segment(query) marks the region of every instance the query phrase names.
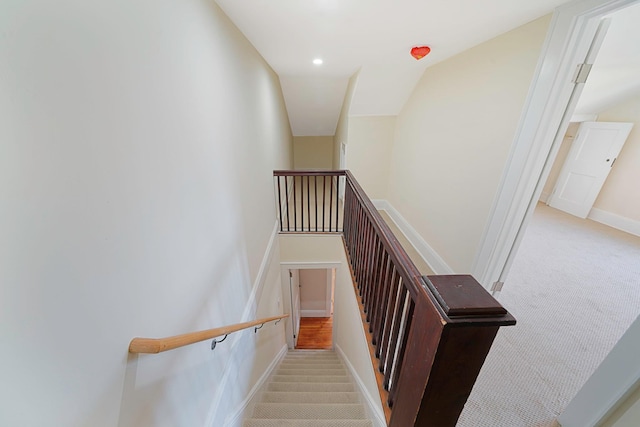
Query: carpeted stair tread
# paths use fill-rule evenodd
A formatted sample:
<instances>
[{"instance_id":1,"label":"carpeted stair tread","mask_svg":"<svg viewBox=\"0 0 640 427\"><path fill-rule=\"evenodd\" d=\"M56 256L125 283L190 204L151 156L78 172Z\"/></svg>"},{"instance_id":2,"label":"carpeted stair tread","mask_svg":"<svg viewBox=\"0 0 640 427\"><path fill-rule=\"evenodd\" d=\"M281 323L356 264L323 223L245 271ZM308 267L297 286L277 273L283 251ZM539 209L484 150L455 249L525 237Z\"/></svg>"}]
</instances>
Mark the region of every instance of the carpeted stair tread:
<instances>
[{"instance_id":1,"label":"carpeted stair tread","mask_svg":"<svg viewBox=\"0 0 640 427\"><path fill-rule=\"evenodd\" d=\"M304 359L311 360L315 359L316 360L320 359L329 360L340 360L338 356L333 352L328 351L326 352L305 352L299 351L297 352L291 352L285 356L284 360L289 360Z\"/></svg>"},{"instance_id":2,"label":"carpeted stair tread","mask_svg":"<svg viewBox=\"0 0 640 427\"><path fill-rule=\"evenodd\" d=\"M366 419L365 411L361 404L328 404L306 403L258 403L254 409L253 418L290 419Z\"/></svg>"},{"instance_id":3,"label":"carpeted stair tread","mask_svg":"<svg viewBox=\"0 0 640 427\"><path fill-rule=\"evenodd\" d=\"M245 421L244 422L243 427L373 427L371 420L297 420L275 419L250 419Z\"/></svg>"},{"instance_id":4,"label":"carpeted stair tread","mask_svg":"<svg viewBox=\"0 0 640 427\"><path fill-rule=\"evenodd\" d=\"M279 392L267 391L262 396L262 402L267 403L351 403L360 403L360 397L358 393L354 392L338 392L334 391L318 392L302 392L298 391L292 392Z\"/></svg>"},{"instance_id":5,"label":"carpeted stair tread","mask_svg":"<svg viewBox=\"0 0 640 427\"><path fill-rule=\"evenodd\" d=\"M280 365L279 369L343 369L344 365L341 362L329 363L324 362L320 363L303 363L303 360L298 363L290 363L284 362Z\"/></svg>"},{"instance_id":6,"label":"carpeted stair tread","mask_svg":"<svg viewBox=\"0 0 640 427\"><path fill-rule=\"evenodd\" d=\"M297 382L272 382L267 385L267 391L303 392L354 392L355 388L354 384L350 382L336 383L329 383L317 382L313 383Z\"/></svg>"},{"instance_id":7,"label":"carpeted stair tread","mask_svg":"<svg viewBox=\"0 0 640 427\"><path fill-rule=\"evenodd\" d=\"M317 375L340 376L346 376L346 369L285 369L281 368L275 373L278 375Z\"/></svg>"},{"instance_id":8,"label":"carpeted stair tread","mask_svg":"<svg viewBox=\"0 0 640 427\"><path fill-rule=\"evenodd\" d=\"M360 394L340 358L332 351L293 351L288 353L269 379L258 403L253 406L253 416L244 421L243 427L373 427L372 421L368 419Z\"/></svg>"},{"instance_id":9,"label":"carpeted stair tread","mask_svg":"<svg viewBox=\"0 0 640 427\"><path fill-rule=\"evenodd\" d=\"M297 355L293 356L285 356L282 362L287 362L291 361L293 362L308 361L316 363L322 362L333 363L341 363L341 360L337 356L333 355L328 356L322 355L314 355L304 356Z\"/></svg>"},{"instance_id":10,"label":"carpeted stair tread","mask_svg":"<svg viewBox=\"0 0 640 427\"><path fill-rule=\"evenodd\" d=\"M316 375L275 375L271 378L273 382L319 382L330 383L337 382L335 383L349 382L349 378L345 375L322 376Z\"/></svg>"}]
</instances>

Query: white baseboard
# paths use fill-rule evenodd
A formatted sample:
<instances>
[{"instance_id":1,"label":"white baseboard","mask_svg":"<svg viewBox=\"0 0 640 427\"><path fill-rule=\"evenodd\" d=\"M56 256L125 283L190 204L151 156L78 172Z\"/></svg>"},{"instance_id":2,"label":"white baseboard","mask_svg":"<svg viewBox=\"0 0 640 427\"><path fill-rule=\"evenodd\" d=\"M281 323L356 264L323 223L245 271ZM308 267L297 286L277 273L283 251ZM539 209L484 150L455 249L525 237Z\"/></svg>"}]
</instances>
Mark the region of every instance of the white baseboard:
<instances>
[{"instance_id":1,"label":"white baseboard","mask_svg":"<svg viewBox=\"0 0 640 427\"><path fill-rule=\"evenodd\" d=\"M638 221L624 217L596 208L592 208L587 218L601 223L633 235L640 236L640 221Z\"/></svg>"},{"instance_id":2,"label":"white baseboard","mask_svg":"<svg viewBox=\"0 0 640 427\"><path fill-rule=\"evenodd\" d=\"M354 379L361 393L364 397L367 411L371 416L375 427L387 427L386 419L382 408L380 398L379 396L373 397L368 390L358 375L355 369L346 356L344 352L339 345L335 344L335 349L347 367L351 375Z\"/></svg>"},{"instance_id":3,"label":"white baseboard","mask_svg":"<svg viewBox=\"0 0 640 427\"><path fill-rule=\"evenodd\" d=\"M253 400L264 385L272 373L279 364L283 357L287 354L288 348L286 344L285 344L250 391L244 400L234 412L227 417L224 424L225 427L239 427L241 424L246 412Z\"/></svg>"},{"instance_id":4,"label":"white baseboard","mask_svg":"<svg viewBox=\"0 0 640 427\"><path fill-rule=\"evenodd\" d=\"M328 315L326 310L300 310L300 313L301 317L330 317L330 312Z\"/></svg>"},{"instance_id":5,"label":"white baseboard","mask_svg":"<svg viewBox=\"0 0 640 427\"><path fill-rule=\"evenodd\" d=\"M374 206L380 210L385 210L394 222L420 255L433 271L437 275L454 274L453 270L439 255L422 237L397 210L386 200L373 200Z\"/></svg>"}]
</instances>

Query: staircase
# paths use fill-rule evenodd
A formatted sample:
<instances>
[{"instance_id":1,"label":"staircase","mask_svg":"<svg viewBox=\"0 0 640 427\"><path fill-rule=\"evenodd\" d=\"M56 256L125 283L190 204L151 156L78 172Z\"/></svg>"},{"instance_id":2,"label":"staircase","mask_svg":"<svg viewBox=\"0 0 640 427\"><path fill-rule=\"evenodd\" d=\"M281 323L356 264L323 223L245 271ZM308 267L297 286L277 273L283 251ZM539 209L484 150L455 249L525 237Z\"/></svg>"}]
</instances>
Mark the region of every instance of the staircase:
<instances>
[{"instance_id":1,"label":"staircase","mask_svg":"<svg viewBox=\"0 0 640 427\"><path fill-rule=\"evenodd\" d=\"M254 407L252 417L245 420L242 427L374 427L368 418L356 387L337 354L332 351L290 351L285 357L268 382L259 402Z\"/></svg>"}]
</instances>

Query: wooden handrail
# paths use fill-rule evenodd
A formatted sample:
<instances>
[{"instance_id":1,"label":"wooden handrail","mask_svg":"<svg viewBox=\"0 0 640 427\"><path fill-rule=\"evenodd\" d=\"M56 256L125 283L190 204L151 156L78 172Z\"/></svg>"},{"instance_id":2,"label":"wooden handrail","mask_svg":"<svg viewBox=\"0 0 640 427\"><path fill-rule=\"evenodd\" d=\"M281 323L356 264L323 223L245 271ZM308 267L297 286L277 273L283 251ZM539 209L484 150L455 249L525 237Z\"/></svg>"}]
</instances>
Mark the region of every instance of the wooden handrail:
<instances>
[{"instance_id":1,"label":"wooden handrail","mask_svg":"<svg viewBox=\"0 0 640 427\"><path fill-rule=\"evenodd\" d=\"M230 325L222 327L189 333L163 338L153 339L155 338L135 338L131 340L129 347L129 353L140 353L155 354L184 346L235 332L269 322L278 320L289 317L289 313L284 315L269 317L247 322Z\"/></svg>"},{"instance_id":2,"label":"wooden handrail","mask_svg":"<svg viewBox=\"0 0 640 427\"><path fill-rule=\"evenodd\" d=\"M274 170L273 175L276 176L345 176L347 172L346 170L333 170L311 169L306 170Z\"/></svg>"}]
</instances>

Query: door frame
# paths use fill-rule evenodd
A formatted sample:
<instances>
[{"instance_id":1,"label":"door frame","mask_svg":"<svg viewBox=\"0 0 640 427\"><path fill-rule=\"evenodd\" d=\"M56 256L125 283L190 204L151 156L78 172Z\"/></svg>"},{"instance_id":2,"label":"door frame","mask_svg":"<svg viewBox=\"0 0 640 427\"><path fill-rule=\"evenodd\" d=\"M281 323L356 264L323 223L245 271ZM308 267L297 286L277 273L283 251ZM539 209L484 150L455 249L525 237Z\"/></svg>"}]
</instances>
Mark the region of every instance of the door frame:
<instances>
[{"instance_id":1,"label":"door frame","mask_svg":"<svg viewBox=\"0 0 640 427\"><path fill-rule=\"evenodd\" d=\"M314 269L326 269L328 270L337 269L343 265L339 262L313 262L309 263L293 262L281 262L280 265L281 278L282 300L284 301L283 310L284 314L292 314L291 301L291 295L289 285L289 270ZM295 341L293 337L293 316L289 316L285 322L285 332L288 349L295 349ZM335 324L334 324L332 340L332 346L335 342Z\"/></svg>"},{"instance_id":2,"label":"door frame","mask_svg":"<svg viewBox=\"0 0 640 427\"><path fill-rule=\"evenodd\" d=\"M572 81L578 66L587 58L592 42L595 38L602 17L639 2L640 0L577 0L558 7L554 12L550 26L523 110L506 166L471 270L476 279L488 290L500 290L500 279L510 266L542 191L569 121L566 114L571 102L575 86Z\"/></svg>"},{"instance_id":3,"label":"door frame","mask_svg":"<svg viewBox=\"0 0 640 427\"><path fill-rule=\"evenodd\" d=\"M574 87L571 81L577 67L587 55L591 42L595 37L600 19L625 7L637 4L640 0L577 0L556 8L552 20L523 110L506 166L472 268L472 274L488 289L499 290L499 279L512 261L541 194L569 120L565 114L570 103ZM607 411L594 405L585 409L581 415L583 419L589 420L589 426L595 426L605 418ZM609 410L617 405L621 399L611 402L597 380L588 379L590 390L597 401L606 401ZM609 377L612 369L608 363L613 357L609 353L602 364L605 377ZM614 386L624 396L631 388L619 379ZM567 426L576 425L585 426L584 422L572 424L571 415L562 413L560 417ZM634 373L625 367L626 377Z\"/></svg>"}]
</instances>

